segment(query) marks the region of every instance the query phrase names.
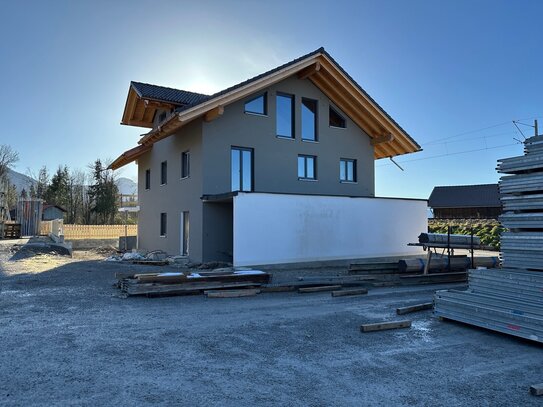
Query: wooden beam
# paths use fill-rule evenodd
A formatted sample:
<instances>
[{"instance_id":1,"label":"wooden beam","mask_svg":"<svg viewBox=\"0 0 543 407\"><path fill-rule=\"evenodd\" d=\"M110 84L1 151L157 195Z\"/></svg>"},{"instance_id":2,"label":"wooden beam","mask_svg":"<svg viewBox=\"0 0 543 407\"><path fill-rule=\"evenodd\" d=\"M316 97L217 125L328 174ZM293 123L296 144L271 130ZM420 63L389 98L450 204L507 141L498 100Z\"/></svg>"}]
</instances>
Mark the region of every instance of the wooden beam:
<instances>
[{"instance_id":1,"label":"wooden beam","mask_svg":"<svg viewBox=\"0 0 543 407\"><path fill-rule=\"evenodd\" d=\"M128 99L126 104L126 108L123 117L123 122L128 122L132 120L137 100L136 92L132 89L130 89L129 92Z\"/></svg>"},{"instance_id":2,"label":"wooden beam","mask_svg":"<svg viewBox=\"0 0 543 407\"><path fill-rule=\"evenodd\" d=\"M298 78L301 80L308 78L321 70L321 65L319 61L316 62L316 63L302 70L298 73Z\"/></svg>"},{"instance_id":3,"label":"wooden beam","mask_svg":"<svg viewBox=\"0 0 543 407\"><path fill-rule=\"evenodd\" d=\"M223 115L224 111L224 107L222 106L217 106L217 107L209 111L205 114L204 119L206 122L210 122L216 119L222 115Z\"/></svg>"},{"instance_id":4,"label":"wooden beam","mask_svg":"<svg viewBox=\"0 0 543 407\"><path fill-rule=\"evenodd\" d=\"M360 326L361 332L370 332L377 331L394 329L407 328L411 327L412 321L408 320L403 321L383 322L379 323L363 324Z\"/></svg>"},{"instance_id":5,"label":"wooden beam","mask_svg":"<svg viewBox=\"0 0 543 407\"><path fill-rule=\"evenodd\" d=\"M151 107L157 109L159 109L157 108L169 110L175 107L173 106L175 105L167 103L163 102L155 101L144 99L144 103L147 108Z\"/></svg>"},{"instance_id":6,"label":"wooden beam","mask_svg":"<svg viewBox=\"0 0 543 407\"><path fill-rule=\"evenodd\" d=\"M371 144L374 146L379 144L392 142L395 139L393 135L392 134L389 134L377 137L376 137L371 140Z\"/></svg>"},{"instance_id":7,"label":"wooden beam","mask_svg":"<svg viewBox=\"0 0 543 407\"><path fill-rule=\"evenodd\" d=\"M363 288L358 289L344 290L332 291L331 296L334 297L351 296L360 295L364 295L368 293L368 290L364 288Z\"/></svg>"},{"instance_id":8,"label":"wooden beam","mask_svg":"<svg viewBox=\"0 0 543 407\"><path fill-rule=\"evenodd\" d=\"M204 291L204 295L205 295L209 298L234 298L251 296L255 296L260 293L260 289L241 289L239 290L208 290Z\"/></svg>"},{"instance_id":9,"label":"wooden beam","mask_svg":"<svg viewBox=\"0 0 543 407\"><path fill-rule=\"evenodd\" d=\"M301 293L310 293L328 291L332 291L341 289L341 285L331 285L329 286L308 287L306 288L299 288L298 292Z\"/></svg>"},{"instance_id":10,"label":"wooden beam","mask_svg":"<svg viewBox=\"0 0 543 407\"><path fill-rule=\"evenodd\" d=\"M430 302L426 303L418 304L414 305L405 307L401 307L396 309L396 313L399 315L425 310L432 309L433 307L433 302Z\"/></svg>"},{"instance_id":11,"label":"wooden beam","mask_svg":"<svg viewBox=\"0 0 543 407\"><path fill-rule=\"evenodd\" d=\"M126 122L122 122L121 124L125 125L129 125L139 127L151 128L153 127L153 123L135 120L130 120Z\"/></svg>"}]
</instances>

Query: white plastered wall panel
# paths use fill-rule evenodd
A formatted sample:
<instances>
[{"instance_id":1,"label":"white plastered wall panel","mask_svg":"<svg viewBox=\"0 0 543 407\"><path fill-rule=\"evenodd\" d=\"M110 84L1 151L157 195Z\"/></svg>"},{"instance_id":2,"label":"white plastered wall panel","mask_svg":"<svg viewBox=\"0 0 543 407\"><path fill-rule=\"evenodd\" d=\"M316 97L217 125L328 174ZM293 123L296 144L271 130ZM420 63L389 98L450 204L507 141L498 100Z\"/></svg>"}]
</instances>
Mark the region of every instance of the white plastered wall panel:
<instances>
[{"instance_id":1,"label":"white plastered wall panel","mask_svg":"<svg viewBox=\"0 0 543 407\"><path fill-rule=\"evenodd\" d=\"M234 263L237 266L304 262L386 256L397 256L422 253L419 247L406 246L408 242L416 242L419 234L427 231L427 202L423 200L393 199L387 198L361 198L255 193L239 193L234 199Z\"/></svg>"}]
</instances>

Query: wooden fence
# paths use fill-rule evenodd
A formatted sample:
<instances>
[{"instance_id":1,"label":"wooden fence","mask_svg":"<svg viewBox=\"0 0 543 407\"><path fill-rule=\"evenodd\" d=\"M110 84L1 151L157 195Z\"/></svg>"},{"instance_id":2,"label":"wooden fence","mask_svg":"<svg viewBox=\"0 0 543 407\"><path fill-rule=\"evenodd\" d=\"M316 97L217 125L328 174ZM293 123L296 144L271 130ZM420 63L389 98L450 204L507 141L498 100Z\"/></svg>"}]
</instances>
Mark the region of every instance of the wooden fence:
<instances>
[{"instance_id":1,"label":"wooden fence","mask_svg":"<svg viewBox=\"0 0 543 407\"><path fill-rule=\"evenodd\" d=\"M86 225L64 224L63 227L65 240L88 239L117 239L121 236L125 236L125 225ZM41 223L40 234L45 235L51 233L52 227L52 221L42 221ZM128 236L137 236L137 225L126 225L126 232Z\"/></svg>"}]
</instances>

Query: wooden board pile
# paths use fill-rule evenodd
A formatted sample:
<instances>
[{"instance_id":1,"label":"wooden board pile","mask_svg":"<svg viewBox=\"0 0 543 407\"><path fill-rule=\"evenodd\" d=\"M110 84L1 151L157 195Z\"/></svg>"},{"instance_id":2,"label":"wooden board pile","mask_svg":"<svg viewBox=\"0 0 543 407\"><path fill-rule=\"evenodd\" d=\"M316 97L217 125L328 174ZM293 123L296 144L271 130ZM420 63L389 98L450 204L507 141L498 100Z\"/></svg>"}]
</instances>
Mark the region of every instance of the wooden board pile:
<instances>
[{"instance_id":1,"label":"wooden board pile","mask_svg":"<svg viewBox=\"0 0 543 407\"><path fill-rule=\"evenodd\" d=\"M141 295L153 296L160 295L178 295L202 293L228 289L254 289L270 282L270 274L256 270L244 270L242 271L216 271L192 273L175 272L136 274L118 273L118 286L123 294L128 296Z\"/></svg>"}]
</instances>

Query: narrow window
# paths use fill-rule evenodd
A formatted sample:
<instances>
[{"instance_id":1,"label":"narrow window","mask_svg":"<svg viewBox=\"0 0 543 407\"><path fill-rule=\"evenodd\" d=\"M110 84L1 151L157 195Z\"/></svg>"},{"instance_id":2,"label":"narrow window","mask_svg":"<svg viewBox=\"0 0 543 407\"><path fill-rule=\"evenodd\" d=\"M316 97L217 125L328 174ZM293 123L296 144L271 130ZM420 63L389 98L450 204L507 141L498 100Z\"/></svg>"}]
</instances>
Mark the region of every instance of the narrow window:
<instances>
[{"instance_id":1,"label":"narrow window","mask_svg":"<svg viewBox=\"0 0 543 407\"><path fill-rule=\"evenodd\" d=\"M185 210L182 214L181 227L182 225L182 241L181 254L184 256L188 256L189 250L189 212Z\"/></svg>"},{"instance_id":2,"label":"narrow window","mask_svg":"<svg viewBox=\"0 0 543 407\"><path fill-rule=\"evenodd\" d=\"M340 182L356 182L357 178L356 171L356 160L352 159L346 159L342 158L340 161Z\"/></svg>"},{"instance_id":3,"label":"narrow window","mask_svg":"<svg viewBox=\"0 0 543 407\"><path fill-rule=\"evenodd\" d=\"M277 136L281 137L294 138L294 95L277 94L276 101L276 118Z\"/></svg>"},{"instance_id":4,"label":"narrow window","mask_svg":"<svg viewBox=\"0 0 543 407\"><path fill-rule=\"evenodd\" d=\"M167 184L167 161L163 161L161 164L161 185L163 185Z\"/></svg>"},{"instance_id":5,"label":"narrow window","mask_svg":"<svg viewBox=\"0 0 543 407\"><path fill-rule=\"evenodd\" d=\"M248 148L232 147L231 154L231 185L232 191L242 191L249 192L253 190L253 150Z\"/></svg>"},{"instance_id":6,"label":"narrow window","mask_svg":"<svg viewBox=\"0 0 543 407\"><path fill-rule=\"evenodd\" d=\"M146 190L150 190L151 184L151 173L150 169L147 169L145 172L145 188Z\"/></svg>"},{"instance_id":7,"label":"narrow window","mask_svg":"<svg viewBox=\"0 0 543 407\"><path fill-rule=\"evenodd\" d=\"M301 120L302 130L302 140L317 141L317 101L310 99L302 98Z\"/></svg>"},{"instance_id":8,"label":"narrow window","mask_svg":"<svg viewBox=\"0 0 543 407\"><path fill-rule=\"evenodd\" d=\"M335 109L330 106L329 109L329 126L339 128L345 128L346 126L346 121L344 117L338 113Z\"/></svg>"},{"instance_id":9,"label":"narrow window","mask_svg":"<svg viewBox=\"0 0 543 407\"><path fill-rule=\"evenodd\" d=\"M190 175L190 151L186 151L181 153L181 178L188 178Z\"/></svg>"},{"instance_id":10,"label":"narrow window","mask_svg":"<svg viewBox=\"0 0 543 407\"><path fill-rule=\"evenodd\" d=\"M298 179L303 180L316 180L316 157L307 155L298 155Z\"/></svg>"},{"instance_id":11,"label":"narrow window","mask_svg":"<svg viewBox=\"0 0 543 407\"><path fill-rule=\"evenodd\" d=\"M254 114L267 115L267 93L263 93L265 94L260 95L246 102L244 107L245 113L250 113Z\"/></svg>"},{"instance_id":12,"label":"narrow window","mask_svg":"<svg viewBox=\"0 0 543 407\"><path fill-rule=\"evenodd\" d=\"M165 213L161 213L160 216L160 235L161 237L165 237L167 233L167 214Z\"/></svg>"}]
</instances>

